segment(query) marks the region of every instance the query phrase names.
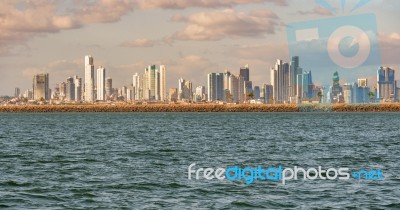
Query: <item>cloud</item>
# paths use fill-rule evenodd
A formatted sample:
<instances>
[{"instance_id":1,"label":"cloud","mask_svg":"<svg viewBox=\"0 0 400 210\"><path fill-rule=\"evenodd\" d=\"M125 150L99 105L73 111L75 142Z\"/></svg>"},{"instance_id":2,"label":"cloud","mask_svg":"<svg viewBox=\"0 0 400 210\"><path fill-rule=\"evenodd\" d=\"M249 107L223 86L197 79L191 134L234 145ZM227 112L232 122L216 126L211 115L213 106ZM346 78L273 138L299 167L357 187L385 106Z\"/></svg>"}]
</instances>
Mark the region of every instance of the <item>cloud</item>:
<instances>
[{"instance_id":1,"label":"cloud","mask_svg":"<svg viewBox=\"0 0 400 210\"><path fill-rule=\"evenodd\" d=\"M238 5L257 3L273 3L280 6L287 6L287 0L163 0L165 1L159 0L137 0L136 3L139 8L144 9L183 9L192 7L211 8L232 7Z\"/></svg>"},{"instance_id":2,"label":"cloud","mask_svg":"<svg viewBox=\"0 0 400 210\"><path fill-rule=\"evenodd\" d=\"M384 66L390 66L399 68L400 62L399 63L400 47L400 32L394 32L387 34L381 33L379 37L381 45L381 48L382 62Z\"/></svg>"},{"instance_id":3,"label":"cloud","mask_svg":"<svg viewBox=\"0 0 400 210\"><path fill-rule=\"evenodd\" d=\"M124 42L119 45L122 47L129 47L133 48L146 47L152 47L158 43L159 42L155 40L145 39L147 38L143 38L139 39L136 39L132 41L130 41Z\"/></svg>"},{"instance_id":4,"label":"cloud","mask_svg":"<svg viewBox=\"0 0 400 210\"><path fill-rule=\"evenodd\" d=\"M124 15L132 11L134 5L131 1L125 0L112 0L86 1L73 1L69 6L63 5L63 1L49 1L45 0L23 1L4 0L0 2L0 55L12 54L12 50L9 46L21 45L35 36L59 32L63 30L80 28L88 24L97 23L105 23L118 21Z\"/></svg>"},{"instance_id":5,"label":"cloud","mask_svg":"<svg viewBox=\"0 0 400 210\"><path fill-rule=\"evenodd\" d=\"M314 10L308 11L298 11L297 13L301 15L315 15L328 16L332 16L334 15L331 11L320 6L316 6L312 9Z\"/></svg>"},{"instance_id":6,"label":"cloud","mask_svg":"<svg viewBox=\"0 0 400 210\"><path fill-rule=\"evenodd\" d=\"M248 13L240 12L230 9L225 9L223 10L219 10L208 12L202 12L193 14L187 17L181 16L176 16L171 18L172 21L179 21L187 23L187 26L181 31L177 32L171 37L176 40L196 40L200 41L209 40L220 40L226 38L255 37L263 37L267 34L274 34L277 27L281 25L281 23L277 15L271 11L266 9L260 10L255 10Z\"/></svg>"}]
</instances>

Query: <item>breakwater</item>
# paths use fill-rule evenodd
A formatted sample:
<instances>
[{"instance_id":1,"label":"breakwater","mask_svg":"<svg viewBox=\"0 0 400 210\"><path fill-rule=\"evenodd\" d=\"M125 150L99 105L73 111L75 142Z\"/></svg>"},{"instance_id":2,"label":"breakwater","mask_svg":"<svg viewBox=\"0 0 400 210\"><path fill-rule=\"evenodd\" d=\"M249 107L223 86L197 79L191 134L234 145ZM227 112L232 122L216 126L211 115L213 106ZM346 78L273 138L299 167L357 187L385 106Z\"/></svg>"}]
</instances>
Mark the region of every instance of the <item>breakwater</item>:
<instances>
[{"instance_id":1,"label":"breakwater","mask_svg":"<svg viewBox=\"0 0 400 210\"><path fill-rule=\"evenodd\" d=\"M300 106L291 104L289 105L270 105L264 104L260 105L252 104L221 105L211 104L156 104L146 105L124 104L118 104L114 105L108 104L96 104L88 105L90 104L74 105L9 105L0 107L0 112L50 112L400 112L400 103L390 103L388 104L369 104L355 105L345 104L325 105L321 104L311 105L302 105Z\"/></svg>"}]
</instances>

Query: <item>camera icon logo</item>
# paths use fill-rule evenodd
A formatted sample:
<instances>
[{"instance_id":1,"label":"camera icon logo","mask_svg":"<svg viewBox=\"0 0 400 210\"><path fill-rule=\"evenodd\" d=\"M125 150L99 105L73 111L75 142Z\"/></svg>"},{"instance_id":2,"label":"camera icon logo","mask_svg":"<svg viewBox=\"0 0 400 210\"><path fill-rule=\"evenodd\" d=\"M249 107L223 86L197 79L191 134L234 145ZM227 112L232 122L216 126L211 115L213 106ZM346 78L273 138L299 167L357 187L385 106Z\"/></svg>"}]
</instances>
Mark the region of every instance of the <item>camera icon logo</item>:
<instances>
[{"instance_id":1,"label":"camera icon logo","mask_svg":"<svg viewBox=\"0 0 400 210\"><path fill-rule=\"evenodd\" d=\"M329 69L333 70L344 69L359 69L368 66L381 66L381 60L378 34L377 29L376 18L374 14L360 14L362 15L344 16L325 19L308 21L290 24L287 27L287 34L289 47L289 51L292 57L296 55L301 57L302 67L313 69Z\"/></svg>"}]
</instances>

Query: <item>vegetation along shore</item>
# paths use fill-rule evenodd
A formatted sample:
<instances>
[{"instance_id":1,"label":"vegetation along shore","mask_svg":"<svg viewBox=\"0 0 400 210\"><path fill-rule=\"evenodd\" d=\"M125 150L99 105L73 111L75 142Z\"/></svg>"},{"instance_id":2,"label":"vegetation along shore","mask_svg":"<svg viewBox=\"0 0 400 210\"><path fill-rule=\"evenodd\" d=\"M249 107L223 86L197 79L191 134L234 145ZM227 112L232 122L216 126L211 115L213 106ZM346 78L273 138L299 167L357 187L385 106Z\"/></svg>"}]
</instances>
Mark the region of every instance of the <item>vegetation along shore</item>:
<instances>
[{"instance_id":1,"label":"vegetation along shore","mask_svg":"<svg viewBox=\"0 0 400 210\"><path fill-rule=\"evenodd\" d=\"M65 105L9 105L0 107L0 112L7 112L11 113L28 112L38 113L53 112L400 112L400 103L385 103L383 104L365 104L353 105L345 104L323 105L319 104L311 105L297 105L293 104L283 105L276 105L240 104L224 104L220 105L214 104L97 104Z\"/></svg>"}]
</instances>

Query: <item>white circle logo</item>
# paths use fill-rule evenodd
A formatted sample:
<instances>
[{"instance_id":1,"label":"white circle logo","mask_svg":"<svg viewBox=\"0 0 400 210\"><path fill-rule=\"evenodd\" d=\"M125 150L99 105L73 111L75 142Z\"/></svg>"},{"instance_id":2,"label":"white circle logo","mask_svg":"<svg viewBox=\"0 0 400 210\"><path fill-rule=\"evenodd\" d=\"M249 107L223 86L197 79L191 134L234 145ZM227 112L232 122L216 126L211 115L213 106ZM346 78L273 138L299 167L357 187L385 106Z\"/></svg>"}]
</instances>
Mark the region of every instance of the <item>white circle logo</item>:
<instances>
[{"instance_id":1,"label":"white circle logo","mask_svg":"<svg viewBox=\"0 0 400 210\"><path fill-rule=\"evenodd\" d=\"M328 41L328 53L332 61L338 65L344 68L354 68L359 66L365 62L369 56L370 52L371 44L368 35L364 31L357 27L353 26L342 26L332 33ZM341 45L342 41L347 38L351 38L352 42L347 44L348 49L353 50L358 46L357 52L352 56L345 56L341 50Z\"/></svg>"}]
</instances>

